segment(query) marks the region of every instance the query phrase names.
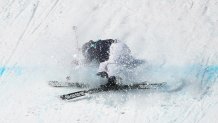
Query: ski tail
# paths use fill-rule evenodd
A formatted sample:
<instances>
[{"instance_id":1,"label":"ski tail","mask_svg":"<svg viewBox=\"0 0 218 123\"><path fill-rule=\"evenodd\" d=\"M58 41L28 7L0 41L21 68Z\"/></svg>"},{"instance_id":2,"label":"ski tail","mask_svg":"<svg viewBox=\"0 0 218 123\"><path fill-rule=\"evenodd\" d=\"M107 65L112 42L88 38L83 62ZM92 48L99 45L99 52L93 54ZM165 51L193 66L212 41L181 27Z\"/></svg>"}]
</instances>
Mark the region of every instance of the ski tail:
<instances>
[{"instance_id":1,"label":"ski tail","mask_svg":"<svg viewBox=\"0 0 218 123\"><path fill-rule=\"evenodd\" d=\"M111 89L104 87L100 87L98 88L94 88L87 90L79 91L71 93L61 95L60 98L63 100L69 100L80 97L86 96L86 94L90 94L97 93L104 91L107 91Z\"/></svg>"},{"instance_id":2,"label":"ski tail","mask_svg":"<svg viewBox=\"0 0 218 123\"><path fill-rule=\"evenodd\" d=\"M60 98L64 100L68 100L73 99L79 97L85 96L87 92L85 89L84 91L80 91L67 94L61 95Z\"/></svg>"}]
</instances>

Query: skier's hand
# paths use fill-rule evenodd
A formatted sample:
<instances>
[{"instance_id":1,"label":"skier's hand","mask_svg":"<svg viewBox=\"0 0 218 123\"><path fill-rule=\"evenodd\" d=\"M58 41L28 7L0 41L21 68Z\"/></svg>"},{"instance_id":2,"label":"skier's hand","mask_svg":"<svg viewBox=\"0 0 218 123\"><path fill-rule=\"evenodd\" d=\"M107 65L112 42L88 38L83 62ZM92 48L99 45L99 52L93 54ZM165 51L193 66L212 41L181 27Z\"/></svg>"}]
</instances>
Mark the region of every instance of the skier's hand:
<instances>
[{"instance_id":1,"label":"skier's hand","mask_svg":"<svg viewBox=\"0 0 218 123\"><path fill-rule=\"evenodd\" d=\"M104 72L99 72L98 71L97 76L99 76L103 78L108 78L108 76L107 72L103 71Z\"/></svg>"}]
</instances>

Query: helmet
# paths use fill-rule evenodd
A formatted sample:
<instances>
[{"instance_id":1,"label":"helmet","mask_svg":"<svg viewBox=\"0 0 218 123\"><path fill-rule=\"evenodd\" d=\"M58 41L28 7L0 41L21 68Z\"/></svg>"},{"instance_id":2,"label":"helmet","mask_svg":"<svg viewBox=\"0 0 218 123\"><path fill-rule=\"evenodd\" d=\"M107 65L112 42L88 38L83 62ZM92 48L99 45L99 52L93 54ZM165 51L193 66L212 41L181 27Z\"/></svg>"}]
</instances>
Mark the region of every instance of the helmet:
<instances>
[{"instance_id":1,"label":"helmet","mask_svg":"<svg viewBox=\"0 0 218 123\"><path fill-rule=\"evenodd\" d=\"M91 61L95 58L95 54L96 44L93 40L90 40L90 41L86 43L82 46L82 50L83 56L84 56L86 60Z\"/></svg>"}]
</instances>

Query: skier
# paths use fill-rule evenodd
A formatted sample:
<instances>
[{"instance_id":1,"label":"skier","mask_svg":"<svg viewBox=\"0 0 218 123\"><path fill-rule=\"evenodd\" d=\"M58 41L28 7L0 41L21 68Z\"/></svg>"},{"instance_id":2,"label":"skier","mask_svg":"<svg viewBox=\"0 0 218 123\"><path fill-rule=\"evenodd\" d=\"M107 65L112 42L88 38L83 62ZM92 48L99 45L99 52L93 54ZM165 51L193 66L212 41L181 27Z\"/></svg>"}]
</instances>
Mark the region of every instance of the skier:
<instances>
[{"instance_id":1,"label":"skier","mask_svg":"<svg viewBox=\"0 0 218 123\"><path fill-rule=\"evenodd\" d=\"M136 59L131 55L131 51L127 45L117 40L109 39L105 39L107 40L99 40L95 42L96 41L91 40L83 45L82 48L82 53L85 58L85 63L97 62L99 65L99 67L97 75L101 77L106 78L108 79L108 83L104 86L115 86L118 84L118 80L121 80L121 77L118 75L121 75L124 71L125 73L125 69L129 69L137 67L139 65L145 63L143 62L145 61Z\"/></svg>"}]
</instances>

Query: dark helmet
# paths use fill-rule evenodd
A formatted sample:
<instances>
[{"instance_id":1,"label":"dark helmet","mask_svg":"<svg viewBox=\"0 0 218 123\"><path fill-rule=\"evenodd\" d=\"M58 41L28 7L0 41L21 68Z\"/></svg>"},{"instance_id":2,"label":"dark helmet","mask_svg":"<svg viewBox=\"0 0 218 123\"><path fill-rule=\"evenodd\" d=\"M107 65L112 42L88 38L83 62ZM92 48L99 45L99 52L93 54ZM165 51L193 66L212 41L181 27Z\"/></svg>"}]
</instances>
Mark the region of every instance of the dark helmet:
<instances>
[{"instance_id":1,"label":"dark helmet","mask_svg":"<svg viewBox=\"0 0 218 123\"><path fill-rule=\"evenodd\" d=\"M86 43L82 46L82 50L83 56L84 56L86 60L91 61L95 58L95 54L96 44L93 40L90 40L90 41Z\"/></svg>"}]
</instances>

